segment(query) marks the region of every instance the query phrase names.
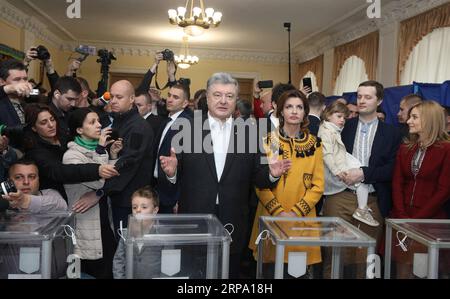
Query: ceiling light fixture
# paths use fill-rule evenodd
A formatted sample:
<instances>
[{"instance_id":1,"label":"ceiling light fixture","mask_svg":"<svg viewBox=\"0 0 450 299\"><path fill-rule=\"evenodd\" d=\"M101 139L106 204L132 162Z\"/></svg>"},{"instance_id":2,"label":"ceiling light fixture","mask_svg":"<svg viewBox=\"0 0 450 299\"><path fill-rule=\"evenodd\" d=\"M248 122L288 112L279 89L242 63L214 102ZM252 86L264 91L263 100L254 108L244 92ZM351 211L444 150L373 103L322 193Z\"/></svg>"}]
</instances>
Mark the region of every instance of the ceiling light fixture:
<instances>
[{"instance_id":1,"label":"ceiling light fixture","mask_svg":"<svg viewBox=\"0 0 450 299\"><path fill-rule=\"evenodd\" d=\"M188 35L193 36L197 36L202 35L205 29L217 27L221 23L222 17L222 12L217 12L212 8L204 8L204 0L199 0L200 7L198 6L194 6L194 0L187 0L185 7L178 7L177 10L171 8L168 12L170 23L184 28L184 32Z\"/></svg>"},{"instance_id":2,"label":"ceiling light fixture","mask_svg":"<svg viewBox=\"0 0 450 299\"><path fill-rule=\"evenodd\" d=\"M184 37L183 38L183 44L182 49L180 55L175 55L174 58L175 62L179 68L184 69L188 69L191 65L195 65L199 62L199 58L197 56L193 56L189 55L188 41L188 37L186 36Z\"/></svg>"}]
</instances>

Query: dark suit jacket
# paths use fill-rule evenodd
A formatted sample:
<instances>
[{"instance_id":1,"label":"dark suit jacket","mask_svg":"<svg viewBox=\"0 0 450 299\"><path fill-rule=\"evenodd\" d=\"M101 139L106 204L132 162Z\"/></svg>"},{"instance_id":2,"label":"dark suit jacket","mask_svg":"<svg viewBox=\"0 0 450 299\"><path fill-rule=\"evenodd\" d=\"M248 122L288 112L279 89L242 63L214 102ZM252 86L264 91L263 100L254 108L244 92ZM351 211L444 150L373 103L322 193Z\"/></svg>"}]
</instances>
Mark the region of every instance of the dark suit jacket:
<instances>
[{"instance_id":1,"label":"dark suit jacket","mask_svg":"<svg viewBox=\"0 0 450 299\"><path fill-rule=\"evenodd\" d=\"M115 165L121 176L119 176L106 180L104 187L105 193L111 197L113 207L122 207L127 208L131 207L131 195L138 189L150 184L153 172L151 168L152 167L154 158L152 148L154 138L153 133L148 124L139 114L137 108L133 107L131 110L122 114L112 114L114 118L112 129L117 130L119 137L123 138L123 148L119 155L119 159Z\"/></svg>"},{"instance_id":2,"label":"dark suit jacket","mask_svg":"<svg viewBox=\"0 0 450 299\"><path fill-rule=\"evenodd\" d=\"M255 186L262 188L268 188L274 185L269 178L269 170L268 165L261 164L261 154L249 151L249 138L245 138L245 150L241 153L237 151L238 136L235 124L231 130L230 147L220 181L217 176L214 154L206 152L204 147L200 145L193 149L195 136L194 130L197 131L198 136L202 136L202 144L210 144L212 150L210 130L206 115L204 115L201 122L194 119L193 122L202 124L206 121L203 129L191 125L191 151L185 151L177 155L178 161L177 183L181 189L179 204L179 213L192 213L215 214L223 225L230 223L234 225L233 241L231 245L231 253L241 253L248 242L246 232L249 214L249 202L251 198L251 189ZM219 205L216 210L216 199L219 195ZM197 154L194 149L198 150Z\"/></svg>"},{"instance_id":3,"label":"dark suit jacket","mask_svg":"<svg viewBox=\"0 0 450 299\"><path fill-rule=\"evenodd\" d=\"M158 177L156 181L157 189L161 206L168 208L171 208L175 206L179 198L180 190L178 185L174 185L167 180L166 176L161 167L159 157L162 156L170 156L170 152L172 145L172 140L175 135L182 129L177 128L178 124L182 124L184 121L188 121L189 123L192 118L186 108L178 117L169 129L164 137L164 139L161 144L161 146L159 149L159 144L164 130L169 119L165 119L160 125L159 131L155 143L155 148L154 152L156 153L155 159L157 159L158 169ZM162 210L165 212L167 210ZM153 171L152 174L153 177Z\"/></svg>"},{"instance_id":4,"label":"dark suit jacket","mask_svg":"<svg viewBox=\"0 0 450 299\"><path fill-rule=\"evenodd\" d=\"M318 132L319 128L321 122L320 119L315 116L311 115L308 115L309 124L308 128L311 134L312 134L317 137Z\"/></svg>"},{"instance_id":5,"label":"dark suit jacket","mask_svg":"<svg viewBox=\"0 0 450 299\"><path fill-rule=\"evenodd\" d=\"M13 127L21 125L20 119L9 98L4 92L3 87L0 87L0 125L5 125L9 127Z\"/></svg>"},{"instance_id":6,"label":"dark suit jacket","mask_svg":"<svg viewBox=\"0 0 450 299\"><path fill-rule=\"evenodd\" d=\"M160 129L162 123L164 122L165 118L158 115L155 115L151 114L144 120L146 120L153 130L154 134L154 136L158 136L157 135ZM156 137L155 139L156 142Z\"/></svg>"},{"instance_id":7,"label":"dark suit jacket","mask_svg":"<svg viewBox=\"0 0 450 299\"><path fill-rule=\"evenodd\" d=\"M397 128L380 121L374 138L368 167L362 167L364 174L364 183L373 185L377 193L378 202L379 208L384 218L388 216L392 206L392 179L396 156L401 140L400 133ZM359 118L348 120L341 134L342 140L346 147L348 153L352 154L355 140L356 132L358 125Z\"/></svg>"}]
</instances>

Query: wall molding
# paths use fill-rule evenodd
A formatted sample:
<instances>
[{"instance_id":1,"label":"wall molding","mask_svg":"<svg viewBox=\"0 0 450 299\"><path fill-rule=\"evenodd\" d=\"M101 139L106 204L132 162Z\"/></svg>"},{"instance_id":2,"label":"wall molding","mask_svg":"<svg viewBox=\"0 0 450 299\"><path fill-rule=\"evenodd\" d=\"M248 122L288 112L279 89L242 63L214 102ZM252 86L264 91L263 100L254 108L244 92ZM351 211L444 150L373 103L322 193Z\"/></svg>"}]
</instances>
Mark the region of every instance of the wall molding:
<instances>
[{"instance_id":1,"label":"wall molding","mask_svg":"<svg viewBox=\"0 0 450 299\"><path fill-rule=\"evenodd\" d=\"M404 20L422 13L449 2L449 0L399 0L390 3L382 7L381 19L370 19L366 18L355 24L348 24L349 29L340 32L334 35L329 35L317 40L317 36L313 36L309 39L305 41L303 45L294 50L295 56L295 60L299 63L312 59L324 53L328 50L356 39L375 31L380 30L381 35L387 34L395 30L399 23ZM346 24L345 20L340 24Z\"/></svg>"},{"instance_id":2,"label":"wall molding","mask_svg":"<svg viewBox=\"0 0 450 299\"><path fill-rule=\"evenodd\" d=\"M287 53L282 53L256 52L248 50L230 49L221 49L199 48L190 46L189 51L192 54L198 56L202 60L228 60L254 62L272 64L281 64L288 63ZM161 45L137 45L122 44L111 42L102 42L80 41L80 43L97 47L97 49L105 48L111 51L116 55L131 56L143 56L154 57L155 53L167 48L172 49L176 55L179 51L179 46L174 47ZM66 51L71 51L79 45L72 42L68 42L63 45L62 49Z\"/></svg>"},{"instance_id":3,"label":"wall molding","mask_svg":"<svg viewBox=\"0 0 450 299\"><path fill-rule=\"evenodd\" d=\"M9 3L4 0L0 0L0 18L8 23L9 23L24 30L26 32L25 36L30 36L29 33L36 38L47 42L51 45L57 48L61 48L63 41L57 36L48 30L47 26L34 17L26 14L21 11ZM25 51L27 50L26 46L29 44L30 40L24 42Z\"/></svg>"}]
</instances>

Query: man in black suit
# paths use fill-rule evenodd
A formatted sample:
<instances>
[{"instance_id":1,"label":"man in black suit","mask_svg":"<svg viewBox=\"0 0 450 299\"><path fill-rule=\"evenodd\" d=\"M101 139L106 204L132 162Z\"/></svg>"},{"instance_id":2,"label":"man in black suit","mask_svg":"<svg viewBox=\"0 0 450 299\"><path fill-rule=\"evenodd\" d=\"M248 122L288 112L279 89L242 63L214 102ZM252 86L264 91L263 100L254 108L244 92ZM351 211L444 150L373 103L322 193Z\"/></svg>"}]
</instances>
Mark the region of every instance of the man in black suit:
<instances>
[{"instance_id":1,"label":"man in black suit","mask_svg":"<svg viewBox=\"0 0 450 299\"><path fill-rule=\"evenodd\" d=\"M159 213L170 214L176 212L176 205L180 195L179 185L174 185L168 181L159 161L158 157L163 156L170 156L172 145L172 138L181 130L177 126L185 120L191 120L192 118L188 106L190 95L189 86L177 84L170 88L166 104L169 112L169 117L162 124L157 134L155 145L155 149L156 157L154 169L154 177L156 180L156 188L158 192L160 204L159 207Z\"/></svg>"},{"instance_id":2,"label":"man in black suit","mask_svg":"<svg viewBox=\"0 0 450 299\"><path fill-rule=\"evenodd\" d=\"M232 115L235 109L238 90L238 82L227 73L216 73L208 81L207 88L208 114L200 118L195 117L191 124L190 130L181 132L188 139L183 141L183 148L175 157L175 150L171 149L171 156L160 157L162 168L172 183L180 184L181 190L179 204L179 213L192 213L215 214L223 225L230 223L234 226L233 239L230 252L230 278L238 278L241 253L248 244L246 236L246 231L251 190L255 186L266 188L273 186L281 175L291 167L291 161L286 160L272 161L269 166L262 164L261 156L256 150L251 152L249 136L240 135L239 121L233 121ZM252 122L248 121L248 128L256 130L256 128L249 128ZM185 141L191 144L185 147Z\"/></svg>"},{"instance_id":3,"label":"man in black suit","mask_svg":"<svg viewBox=\"0 0 450 299\"><path fill-rule=\"evenodd\" d=\"M325 108L325 101L326 99L324 95L318 92L314 92L310 94L309 93L308 99L310 110L308 117L309 121L309 126L308 126L310 133L316 136L317 136L319 128L321 121L321 115L323 111Z\"/></svg>"},{"instance_id":4,"label":"man in black suit","mask_svg":"<svg viewBox=\"0 0 450 299\"><path fill-rule=\"evenodd\" d=\"M149 124L153 130L155 136L159 131L161 124L166 120L162 116L156 115L152 112L152 99L147 91L136 90L135 104L138 109L139 113Z\"/></svg>"},{"instance_id":5,"label":"man in black suit","mask_svg":"<svg viewBox=\"0 0 450 299\"><path fill-rule=\"evenodd\" d=\"M377 115L377 107L381 105L383 98L383 86L375 81L368 81L360 84L357 93L357 104L359 112L359 117L347 121L341 135L348 153L352 154L360 161L363 166L359 168L347 171L344 181L348 186L364 183L369 185L368 209L364 212L369 213L381 224L376 227L369 226L353 218L352 215L358 206L357 197L354 191L348 189L334 195L328 196L323 206L324 216L339 217L353 224L379 242L382 237L384 218L388 216L392 206L391 189L392 175L398 148L401 140L399 129L378 120ZM365 264L365 259L359 260L355 257L360 257L358 250L352 257L353 263ZM324 267L331 265L325 261ZM359 274L365 275L365 271Z\"/></svg>"}]
</instances>

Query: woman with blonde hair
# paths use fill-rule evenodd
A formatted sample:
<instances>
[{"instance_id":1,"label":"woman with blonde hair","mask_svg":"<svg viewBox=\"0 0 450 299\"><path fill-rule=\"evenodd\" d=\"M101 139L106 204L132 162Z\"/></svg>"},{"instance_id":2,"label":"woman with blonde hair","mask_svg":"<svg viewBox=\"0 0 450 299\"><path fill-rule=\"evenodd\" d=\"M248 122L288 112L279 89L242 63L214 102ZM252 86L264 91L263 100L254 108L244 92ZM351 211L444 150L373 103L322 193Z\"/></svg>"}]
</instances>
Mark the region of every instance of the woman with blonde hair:
<instances>
[{"instance_id":1,"label":"woman with blonde hair","mask_svg":"<svg viewBox=\"0 0 450 299\"><path fill-rule=\"evenodd\" d=\"M391 213L391 218L404 219L446 219L445 205L450 197L450 186L449 182L450 172L450 140L446 130L446 121L444 111L440 105L433 101L424 101L413 106L409 111L407 123L409 127L409 137L398 151L393 178L393 209ZM393 259L396 263L396 278L413 278L413 262L415 253L427 253L427 248L412 240L407 243L408 250L404 251L397 247L393 248ZM449 254L442 254L441 261L448 263Z\"/></svg>"},{"instance_id":2,"label":"woman with blonde hair","mask_svg":"<svg viewBox=\"0 0 450 299\"><path fill-rule=\"evenodd\" d=\"M394 171L393 188L393 206L392 217L397 218L438 219L446 219L446 214L444 208L445 203L450 197L450 186L449 182L450 172L450 140L446 130L446 121L444 112L441 106L433 101L426 101L415 105L410 109L407 123L409 127L409 138L400 148L398 152Z\"/></svg>"}]
</instances>

